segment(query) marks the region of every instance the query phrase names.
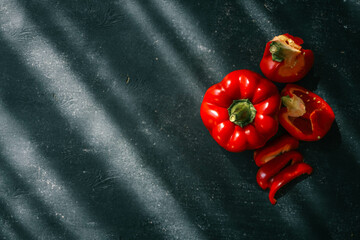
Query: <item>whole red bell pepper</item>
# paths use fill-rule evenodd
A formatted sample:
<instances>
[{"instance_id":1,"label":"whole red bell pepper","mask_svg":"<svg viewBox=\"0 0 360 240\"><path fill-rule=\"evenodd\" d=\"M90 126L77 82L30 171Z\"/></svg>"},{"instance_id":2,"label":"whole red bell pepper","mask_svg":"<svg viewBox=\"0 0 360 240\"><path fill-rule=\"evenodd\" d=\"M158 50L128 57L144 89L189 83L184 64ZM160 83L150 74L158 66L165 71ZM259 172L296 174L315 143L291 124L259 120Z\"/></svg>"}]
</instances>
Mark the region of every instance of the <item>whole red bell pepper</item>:
<instances>
[{"instance_id":1,"label":"whole red bell pepper","mask_svg":"<svg viewBox=\"0 0 360 240\"><path fill-rule=\"evenodd\" d=\"M278 190L285 185L294 179L304 174L311 174L313 170L312 167L307 164L302 162L299 162L289 166L284 169L274 177L273 177L270 188L269 195L269 199L272 204L276 203L275 195Z\"/></svg>"},{"instance_id":2,"label":"whole red bell pepper","mask_svg":"<svg viewBox=\"0 0 360 240\"><path fill-rule=\"evenodd\" d=\"M328 104L320 97L314 93L300 86L293 84L289 84L281 91L283 107L280 109L279 118L280 124L294 137L300 140L307 141L314 141L323 138L330 128L335 118L334 112Z\"/></svg>"},{"instance_id":3,"label":"whole red bell pepper","mask_svg":"<svg viewBox=\"0 0 360 240\"><path fill-rule=\"evenodd\" d=\"M290 165L292 165L298 162L302 162L303 161L303 157L299 152L295 151L288 151L290 152L283 153L283 154L276 157L264 165L258 170L256 178L258 185L263 189L264 189L268 188L271 184L273 180L273 177L276 175L290 163Z\"/></svg>"},{"instance_id":4,"label":"whole red bell pepper","mask_svg":"<svg viewBox=\"0 0 360 240\"><path fill-rule=\"evenodd\" d=\"M312 66L314 61L314 55L312 51L304 49L300 46L303 42L302 38L294 37L288 34L284 34L275 37L267 43L260 65L261 70L265 76L269 79L273 81L286 83L295 82L301 79L308 73Z\"/></svg>"},{"instance_id":5,"label":"whole red bell pepper","mask_svg":"<svg viewBox=\"0 0 360 240\"><path fill-rule=\"evenodd\" d=\"M271 140L263 147L254 151L254 158L256 165L260 167L261 166L265 164L277 156L285 152L298 148L299 144L299 141L293 137L286 134L280 137L273 140Z\"/></svg>"},{"instance_id":6,"label":"whole red bell pepper","mask_svg":"<svg viewBox=\"0 0 360 240\"><path fill-rule=\"evenodd\" d=\"M205 126L218 144L227 150L233 152L240 152L249 149L256 149L261 147L278 131L278 121L277 117L280 104L280 97L277 88L273 83L256 73L249 70L238 70L228 74L221 82L214 85L208 89L204 96L200 111L201 117Z\"/></svg>"}]
</instances>

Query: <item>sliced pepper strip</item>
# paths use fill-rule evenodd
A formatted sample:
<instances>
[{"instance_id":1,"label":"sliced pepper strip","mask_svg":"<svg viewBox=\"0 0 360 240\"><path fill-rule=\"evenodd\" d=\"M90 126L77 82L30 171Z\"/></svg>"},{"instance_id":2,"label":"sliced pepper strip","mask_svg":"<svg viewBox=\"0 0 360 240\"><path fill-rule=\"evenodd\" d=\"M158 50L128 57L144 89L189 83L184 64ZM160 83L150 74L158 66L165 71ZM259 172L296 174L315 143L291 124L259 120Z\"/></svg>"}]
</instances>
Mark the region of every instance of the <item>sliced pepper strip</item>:
<instances>
[{"instance_id":1,"label":"sliced pepper strip","mask_svg":"<svg viewBox=\"0 0 360 240\"><path fill-rule=\"evenodd\" d=\"M300 163L296 163L292 165L291 165L284 169L273 178L270 188L269 197L270 202L274 205L276 202L275 195L278 190L285 185L294 179L304 174L311 174L313 170L311 166L305 163L301 162Z\"/></svg>"},{"instance_id":2,"label":"sliced pepper strip","mask_svg":"<svg viewBox=\"0 0 360 240\"><path fill-rule=\"evenodd\" d=\"M263 147L259 149L254 152L254 158L256 165L260 167L261 166L265 164L280 154L294 149L297 149L299 145L299 141L293 137L286 134L280 137L270 141Z\"/></svg>"},{"instance_id":3,"label":"sliced pepper strip","mask_svg":"<svg viewBox=\"0 0 360 240\"><path fill-rule=\"evenodd\" d=\"M270 186L273 181L273 177L281 171L290 161L290 165L303 161L303 157L299 152L295 151L290 151L276 157L264 165L258 170L256 178L259 185L264 190Z\"/></svg>"},{"instance_id":4,"label":"sliced pepper strip","mask_svg":"<svg viewBox=\"0 0 360 240\"><path fill-rule=\"evenodd\" d=\"M300 140L307 141L314 141L319 140L324 137L326 133L330 130L332 124L335 118L335 114L329 105L320 97L316 94L300 86L293 84L287 84L281 93L283 106L280 110L279 119L280 124L294 137Z\"/></svg>"}]
</instances>

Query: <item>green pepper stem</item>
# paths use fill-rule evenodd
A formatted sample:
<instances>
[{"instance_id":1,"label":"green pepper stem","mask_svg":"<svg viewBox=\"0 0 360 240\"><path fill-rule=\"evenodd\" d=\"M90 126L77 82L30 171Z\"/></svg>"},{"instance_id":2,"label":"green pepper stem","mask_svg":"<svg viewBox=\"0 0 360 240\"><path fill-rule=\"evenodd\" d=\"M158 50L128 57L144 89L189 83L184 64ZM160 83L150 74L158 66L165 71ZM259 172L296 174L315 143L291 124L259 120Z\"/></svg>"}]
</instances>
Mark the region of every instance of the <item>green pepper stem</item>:
<instances>
[{"instance_id":1,"label":"green pepper stem","mask_svg":"<svg viewBox=\"0 0 360 240\"><path fill-rule=\"evenodd\" d=\"M286 108L287 106L288 115L292 117L298 117L303 116L306 112L306 106L303 100L299 97L294 94L293 95L292 97L288 96L282 96L281 99L282 103Z\"/></svg>"},{"instance_id":2,"label":"green pepper stem","mask_svg":"<svg viewBox=\"0 0 360 240\"><path fill-rule=\"evenodd\" d=\"M286 64L291 66L293 65L297 55L301 53L301 46L295 43L292 39L287 36L283 35L279 35L279 36L274 37L270 44L269 52L270 52L272 56L272 60L278 62L282 62L285 60Z\"/></svg>"},{"instance_id":3,"label":"green pepper stem","mask_svg":"<svg viewBox=\"0 0 360 240\"><path fill-rule=\"evenodd\" d=\"M282 52L282 47L281 43L277 42L273 41L275 42L271 42L269 50L272 55L272 60L277 62L281 62L283 61L285 57L283 51Z\"/></svg>"},{"instance_id":4,"label":"green pepper stem","mask_svg":"<svg viewBox=\"0 0 360 240\"><path fill-rule=\"evenodd\" d=\"M280 49L280 47L274 42L270 44L270 46L269 50L272 54L278 52Z\"/></svg>"},{"instance_id":5,"label":"green pepper stem","mask_svg":"<svg viewBox=\"0 0 360 240\"><path fill-rule=\"evenodd\" d=\"M229 120L235 124L240 125L238 126L244 127L249 124L254 120L256 114L256 110L251 102L247 99L241 99L237 100L234 100L233 102L228 109L229 116Z\"/></svg>"}]
</instances>

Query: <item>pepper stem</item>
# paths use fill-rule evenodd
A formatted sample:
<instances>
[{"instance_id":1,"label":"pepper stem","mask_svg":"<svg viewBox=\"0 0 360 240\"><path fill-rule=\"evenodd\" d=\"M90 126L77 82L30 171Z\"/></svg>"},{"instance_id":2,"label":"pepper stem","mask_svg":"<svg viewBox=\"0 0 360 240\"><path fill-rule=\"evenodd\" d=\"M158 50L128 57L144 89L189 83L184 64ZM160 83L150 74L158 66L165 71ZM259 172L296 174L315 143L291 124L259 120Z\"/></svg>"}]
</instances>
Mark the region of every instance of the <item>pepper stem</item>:
<instances>
[{"instance_id":1,"label":"pepper stem","mask_svg":"<svg viewBox=\"0 0 360 240\"><path fill-rule=\"evenodd\" d=\"M292 97L288 96L282 96L281 98L282 104L286 107L287 107L288 116L294 117L298 117L303 116L306 112L306 106L303 100L299 97L294 94L293 95Z\"/></svg>"},{"instance_id":2,"label":"pepper stem","mask_svg":"<svg viewBox=\"0 0 360 240\"><path fill-rule=\"evenodd\" d=\"M301 46L297 44L290 38L284 35L280 35L275 37L274 38L270 44L270 46L269 50L272 55L272 60L277 62L281 62L285 60L287 60L289 65L292 65L294 60L296 60L296 56L301 53L300 48L301 50Z\"/></svg>"},{"instance_id":3,"label":"pepper stem","mask_svg":"<svg viewBox=\"0 0 360 240\"><path fill-rule=\"evenodd\" d=\"M229 120L235 124L239 125L240 127L244 127L249 124L254 120L256 114L256 110L251 102L247 99L241 99L237 100L234 100L233 102L228 109L229 116Z\"/></svg>"}]
</instances>

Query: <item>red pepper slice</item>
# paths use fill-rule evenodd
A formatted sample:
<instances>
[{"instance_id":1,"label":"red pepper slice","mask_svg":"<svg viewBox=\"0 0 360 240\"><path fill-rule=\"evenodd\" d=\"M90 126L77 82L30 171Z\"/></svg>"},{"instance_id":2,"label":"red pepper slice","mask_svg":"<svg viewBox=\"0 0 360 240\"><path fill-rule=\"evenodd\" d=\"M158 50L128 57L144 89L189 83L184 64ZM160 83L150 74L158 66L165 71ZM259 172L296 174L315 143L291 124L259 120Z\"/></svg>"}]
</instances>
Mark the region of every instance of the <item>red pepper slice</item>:
<instances>
[{"instance_id":1,"label":"red pepper slice","mask_svg":"<svg viewBox=\"0 0 360 240\"><path fill-rule=\"evenodd\" d=\"M291 161L290 165L303 161L303 157L299 152L295 151L290 151L276 157L269 162L264 165L258 170L256 178L259 185L262 189L265 189L269 187L273 181L273 177L277 174Z\"/></svg>"},{"instance_id":2,"label":"red pepper slice","mask_svg":"<svg viewBox=\"0 0 360 240\"><path fill-rule=\"evenodd\" d=\"M254 158L256 165L260 167L274 158L278 155L291 150L293 149L297 149L299 145L299 141L293 137L286 134L280 137L270 141L263 147L259 149L254 152Z\"/></svg>"},{"instance_id":3,"label":"red pepper slice","mask_svg":"<svg viewBox=\"0 0 360 240\"><path fill-rule=\"evenodd\" d=\"M330 129L335 117L334 113L330 106L320 97L314 93L300 86L293 84L288 84L282 91L282 102L284 106L280 109L279 118L280 124L294 137L300 140L307 141L315 141L323 138Z\"/></svg>"},{"instance_id":4,"label":"red pepper slice","mask_svg":"<svg viewBox=\"0 0 360 240\"><path fill-rule=\"evenodd\" d=\"M201 105L200 114L204 124L218 144L227 150L233 152L240 152L249 149L256 149L262 147L270 138L276 134L278 127L278 122L277 117L280 104L280 97L277 88L272 82L249 70L238 70L228 74L221 82L214 85L207 90Z\"/></svg>"},{"instance_id":5,"label":"red pepper slice","mask_svg":"<svg viewBox=\"0 0 360 240\"><path fill-rule=\"evenodd\" d=\"M267 43L262 60L261 59L260 66L261 70L266 77L271 80L278 82L284 82L288 83L297 81L301 79L308 73L312 66L314 61L314 53L310 50L306 50L301 47L303 40L300 38L292 36L289 34L284 34L275 37Z\"/></svg>"},{"instance_id":6,"label":"red pepper slice","mask_svg":"<svg viewBox=\"0 0 360 240\"><path fill-rule=\"evenodd\" d=\"M313 170L312 167L305 163L301 162L300 163L296 163L292 165L291 165L284 169L273 178L270 188L269 197L270 203L275 204L276 202L275 195L278 190L285 185L294 179L304 174L311 174Z\"/></svg>"}]
</instances>

